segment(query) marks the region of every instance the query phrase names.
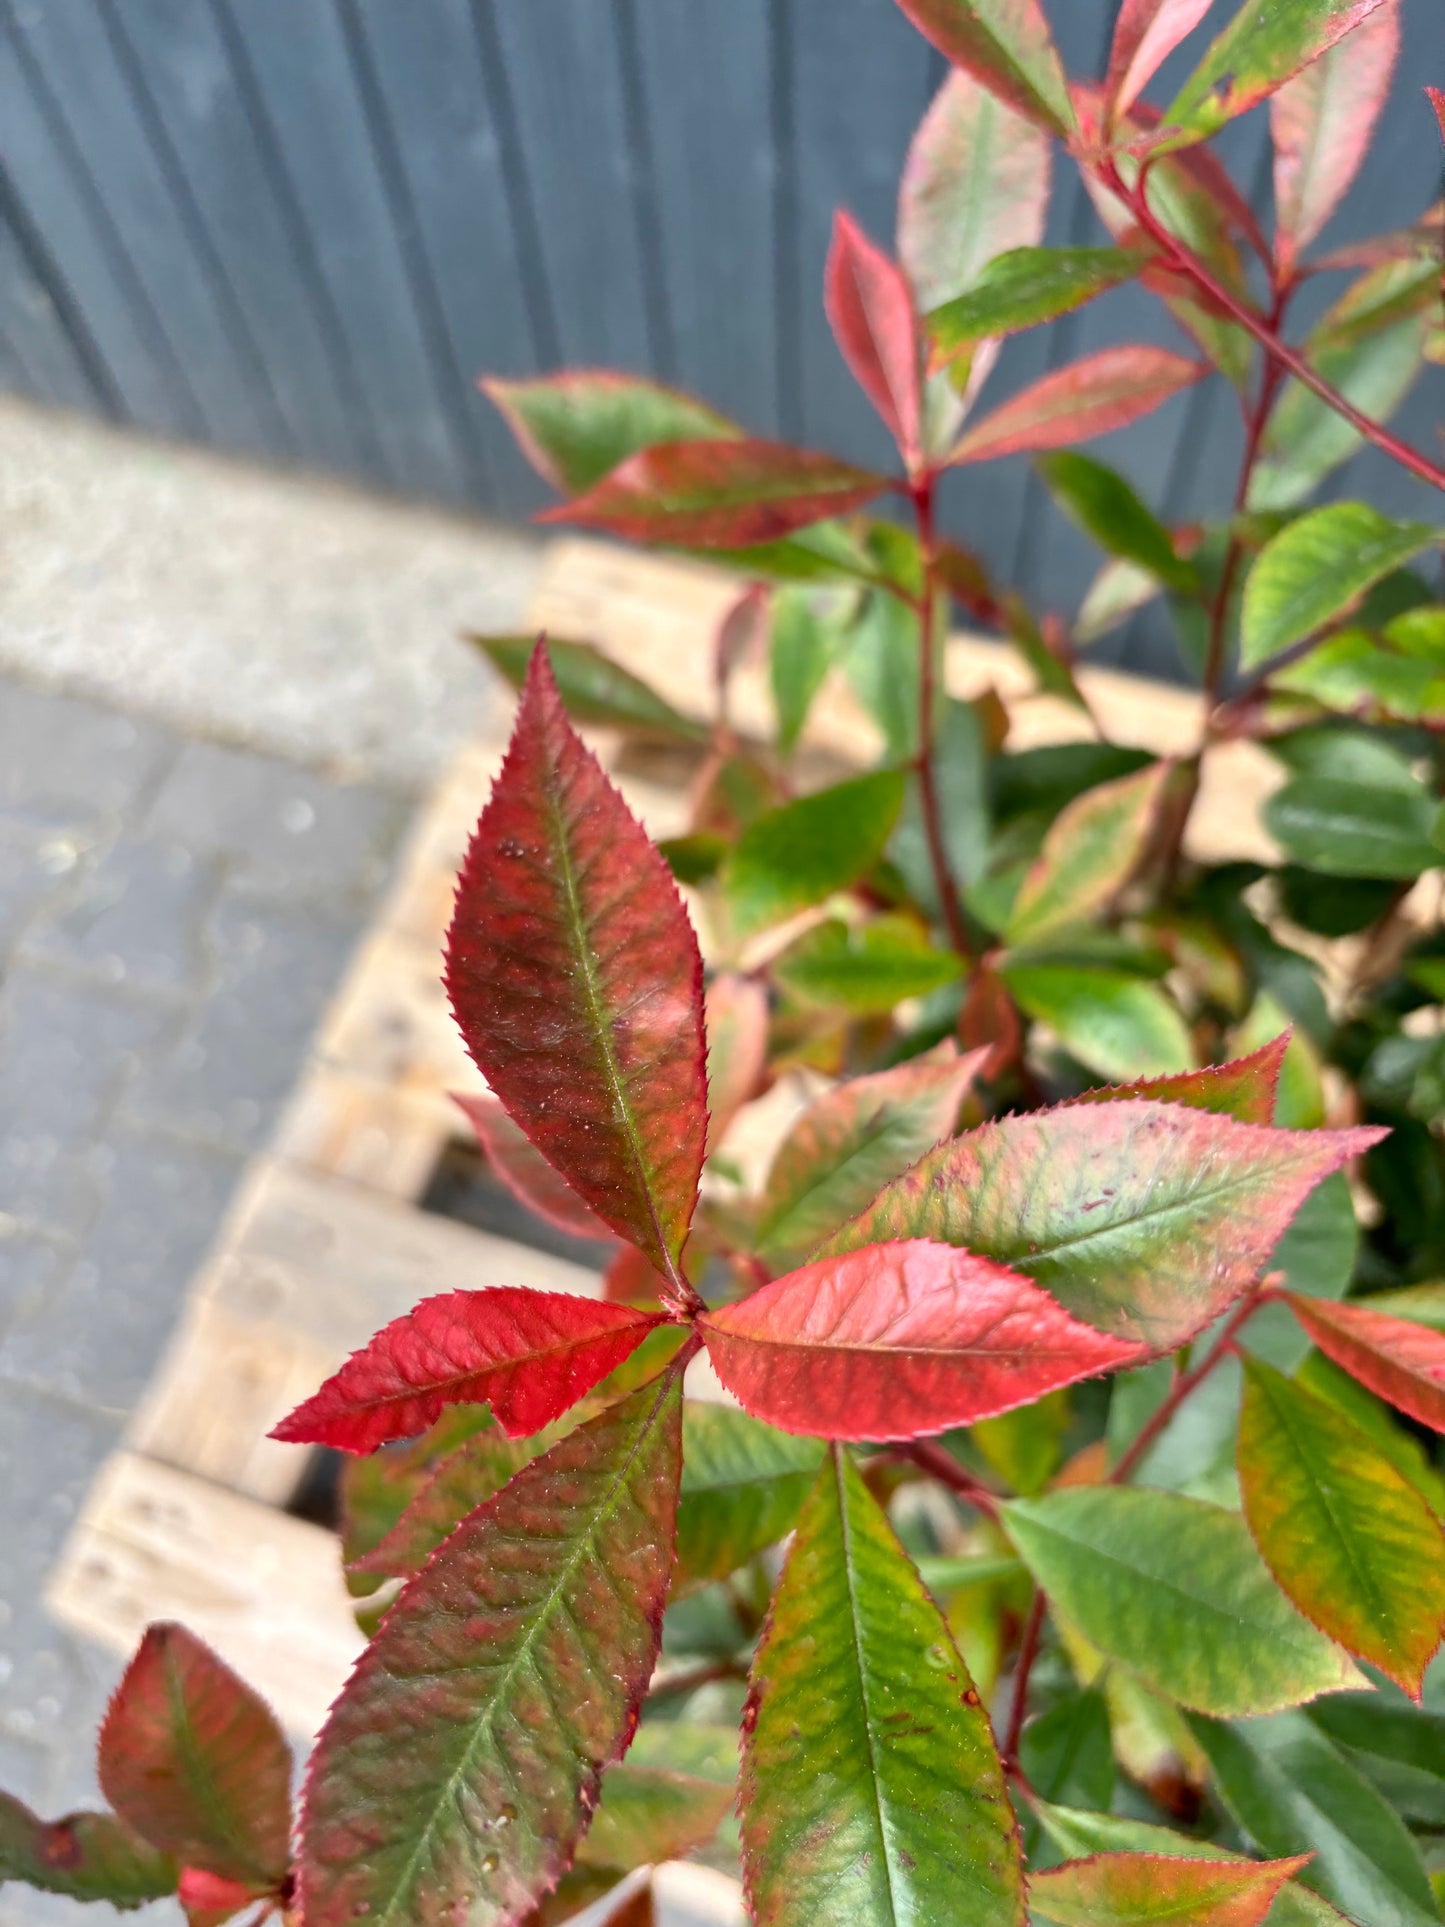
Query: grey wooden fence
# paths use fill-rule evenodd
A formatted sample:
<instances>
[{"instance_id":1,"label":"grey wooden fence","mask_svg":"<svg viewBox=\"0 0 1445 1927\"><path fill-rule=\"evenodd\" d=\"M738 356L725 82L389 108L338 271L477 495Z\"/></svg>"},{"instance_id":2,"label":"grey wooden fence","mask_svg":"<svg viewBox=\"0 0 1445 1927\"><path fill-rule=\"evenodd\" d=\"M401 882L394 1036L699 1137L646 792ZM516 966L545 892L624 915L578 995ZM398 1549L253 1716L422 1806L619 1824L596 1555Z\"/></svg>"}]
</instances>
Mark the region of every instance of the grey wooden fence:
<instances>
[{"instance_id":1,"label":"grey wooden fence","mask_svg":"<svg viewBox=\"0 0 1445 1927\"><path fill-rule=\"evenodd\" d=\"M542 492L473 385L475 374L600 363L647 371L693 389L756 428L879 460L881 433L825 333L819 288L832 207L844 203L878 236L889 235L900 159L942 66L888 0L0 0L0 384L142 427L515 518L538 506ZM953 478L947 519L1006 576L1058 605L1075 597L1097 557L1048 507L1026 465L1017 460ZM1336 229L1340 237L1413 218L1438 189L1438 143L1419 84L1445 80L1443 0L1405 0L1406 52L1382 136ZM1237 410L1214 380L1108 443L1112 459L1181 517L1228 496L1238 444ZM997 394L1112 338L1171 339L1173 326L1146 294L1124 289L1060 325L1011 342L995 379ZM1115 0L1051 0L1057 35L1071 67L1100 71ZM1267 127L1258 113L1227 131L1228 154L1257 199L1268 198ZM1065 165L1059 166L1050 239L1088 239L1094 218ZM1369 454L1347 479L1392 507L1420 506L1415 485ZM1410 404L1416 431L1445 391L1437 371ZM1158 658L1147 632L1129 647Z\"/></svg>"}]
</instances>

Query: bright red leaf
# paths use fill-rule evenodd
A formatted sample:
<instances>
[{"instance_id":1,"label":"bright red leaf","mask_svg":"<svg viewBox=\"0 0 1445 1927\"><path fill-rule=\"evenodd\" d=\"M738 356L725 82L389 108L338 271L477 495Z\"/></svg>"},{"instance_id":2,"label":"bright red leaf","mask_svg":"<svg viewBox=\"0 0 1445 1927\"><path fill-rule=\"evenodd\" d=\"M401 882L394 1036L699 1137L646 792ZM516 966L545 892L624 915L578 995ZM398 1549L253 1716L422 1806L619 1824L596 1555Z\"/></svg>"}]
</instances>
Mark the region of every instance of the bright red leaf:
<instances>
[{"instance_id":1,"label":"bright red leaf","mask_svg":"<svg viewBox=\"0 0 1445 1927\"><path fill-rule=\"evenodd\" d=\"M701 971L696 939L666 864L567 720L546 655L539 647L531 662L511 745L468 852L447 944L446 979L454 1013L469 1050L509 1115L582 1200L622 1238L644 1250L660 1271L672 1272L692 1218L707 1132Z\"/></svg>"},{"instance_id":2,"label":"bright red leaf","mask_svg":"<svg viewBox=\"0 0 1445 1927\"><path fill-rule=\"evenodd\" d=\"M1073 445L1119 428L1147 413L1209 372L1207 365L1145 343L1110 347L1045 376L986 416L963 435L948 457L951 466L997 458L1011 454Z\"/></svg>"},{"instance_id":3,"label":"bright red leaf","mask_svg":"<svg viewBox=\"0 0 1445 1927\"><path fill-rule=\"evenodd\" d=\"M998 98L1038 124L1065 136L1073 131L1074 119L1064 74L1039 0L898 0L903 12L952 64L972 74Z\"/></svg>"},{"instance_id":4,"label":"bright red leaf","mask_svg":"<svg viewBox=\"0 0 1445 1927\"><path fill-rule=\"evenodd\" d=\"M628 459L588 492L540 514L542 522L573 522L633 539L690 546L731 548L770 542L818 521L862 506L889 486L887 479L823 454L759 439L726 441L680 441L648 449Z\"/></svg>"},{"instance_id":5,"label":"bright red leaf","mask_svg":"<svg viewBox=\"0 0 1445 1927\"><path fill-rule=\"evenodd\" d=\"M1427 85L1425 91L1433 109L1442 135L1445 140L1445 92L1436 87Z\"/></svg>"},{"instance_id":6,"label":"bright red leaf","mask_svg":"<svg viewBox=\"0 0 1445 1927\"><path fill-rule=\"evenodd\" d=\"M747 1411L789 1432L855 1441L887 1441L935 1433L1031 1402L1053 1389L1131 1362L1139 1348L1080 1324L1028 1280L957 1248L919 1239L890 1242L808 1265L699 1320L717 1375Z\"/></svg>"},{"instance_id":7,"label":"bright red leaf","mask_svg":"<svg viewBox=\"0 0 1445 1927\"><path fill-rule=\"evenodd\" d=\"M257 1892L247 1884L219 1876L198 1868L185 1868L180 1872L176 1893L190 1927L215 1927L255 1901Z\"/></svg>"},{"instance_id":8,"label":"bright red leaf","mask_svg":"<svg viewBox=\"0 0 1445 1927\"><path fill-rule=\"evenodd\" d=\"M898 266L869 240L849 214L837 211L825 273L825 308L837 344L852 373L885 422L910 470L916 466L920 453L921 380L916 320L908 284Z\"/></svg>"},{"instance_id":9,"label":"bright red leaf","mask_svg":"<svg viewBox=\"0 0 1445 1927\"><path fill-rule=\"evenodd\" d=\"M267 1892L277 1888L287 1873L290 1857L290 1752L274 1716L261 1698L195 1636L178 1624L150 1625L110 1703L97 1745L100 1786L117 1814L149 1842L187 1866Z\"/></svg>"},{"instance_id":10,"label":"bright red leaf","mask_svg":"<svg viewBox=\"0 0 1445 1927\"><path fill-rule=\"evenodd\" d=\"M1287 1031L1259 1049L1239 1059L1193 1071L1083 1092L1073 1103L1107 1103L1126 1098L1150 1099L1174 1103L1231 1117L1246 1124L1268 1125L1273 1121L1277 1086L1291 1034Z\"/></svg>"},{"instance_id":11,"label":"bright red leaf","mask_svg":"<svg viewBox=\"0 0 1445 1927\"><path fill-rule=\"evenodd\" d=\"M477 1094L452 1093L453 1100L471 1123L491 1170L519 1202L542 1220L578 1238L607 1239L611 1235L608 1227L579 1200L565 1181L531 1144L495 1099Z\"/></svg>"},{"instance_id":12,"label":"bright red leaf","mask_svg":"<svg viewBox=\"0 0 1445 1927\"><path fill-rule=\"evenodd\" d=\"M1284 1884L1310 1862L1311 1854L1261 1862L1210 1857L1194 1859L1145 1853L1105 1852L1032 1875L1027 1885L1031 1911L1061 1927L1123 1927L1124 1922L1170 1922L1175 1927L1260 1927Z\"/></svg>"},{"instance_id":13,"label":"bright red leaf","mask_svg":"<svg viewBox=\"0 0 1445 1927\"><path fill-rule=\"evenodd\" d=\"M270 1436L289 1442L321 1444L352 1452L369 1452L388 1441L420 1434L448 1405L489 1403L496 1421L511 1438L532 1434L560 1416L622 1362L663 1318L622 1305L518 1286L435 1295L383 1328L311 1397L276 1426Z\"/></svg>"},{"instance_id":14,"label":"bright red leaf","mask_svg":"<svg viewBox=\"0 0 1445 1927\"><path fill-rule=\"evenodd\" d=\"M1123 0L1116 20L1106 82L1106 93L1113 116L1126 114L1131 105L1170 52L1193 30L1210 8L1211 0Z\"/></svg>"},{"instance_id":15,"label":"bright red leaf","mask_svg":"<svg viewBox=\"0 0 1445 1927\"><path fill-rule=\"evenodd\" d=\"M1302 1327L1317 1347L1369 1390L1429 1428L1445 1433L1445 1333L1371 1309L1367 1303L1344 1303L1286 1293L1287 1301Z\"/></svg>"},{"instance_id":16,"label":"bright red leaf","mask_svg":"<svg viewBox=\"0 0 1445 1927\"><path fill-rule=\"evenodd\" d=\"M602 1277L602 1297L609 1302L623 1304L652 1304L666 1288L666 1282L643 1254L634 1247L624 1245L618 1248L608 1263Z\"/></svg>"}]
</instances>

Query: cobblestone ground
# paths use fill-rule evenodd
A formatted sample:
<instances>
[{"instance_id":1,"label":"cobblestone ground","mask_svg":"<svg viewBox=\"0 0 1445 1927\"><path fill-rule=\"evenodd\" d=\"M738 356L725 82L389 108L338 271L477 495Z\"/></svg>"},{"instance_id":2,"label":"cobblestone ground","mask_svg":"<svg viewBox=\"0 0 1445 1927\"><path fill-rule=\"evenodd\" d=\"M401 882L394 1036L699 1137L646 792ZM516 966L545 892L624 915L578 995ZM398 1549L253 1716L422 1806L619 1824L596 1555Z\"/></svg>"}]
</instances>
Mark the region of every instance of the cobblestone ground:
<instances>
[{"instance_id":1,"label":"cobblestone ground","mask_svg":"<svg viewBox=\"0 0 1445 1927\"><path fill-rule=\"evenodd\" d=\"M340 785L269 757L196 741L101 706L0 680L0 1785L51 1815L95 1799L92 1738L118 1667L50 1622L41 1599L45 1578L86 1490L142 1393L247 1156L264 1143L316 1023L381 888L410 807L403 792L362 784ZM0 1892L0 1927L97 1918L12 1885ZM170 1903L140 1917L175 1922Z\"/></svg>"}]
</instances>

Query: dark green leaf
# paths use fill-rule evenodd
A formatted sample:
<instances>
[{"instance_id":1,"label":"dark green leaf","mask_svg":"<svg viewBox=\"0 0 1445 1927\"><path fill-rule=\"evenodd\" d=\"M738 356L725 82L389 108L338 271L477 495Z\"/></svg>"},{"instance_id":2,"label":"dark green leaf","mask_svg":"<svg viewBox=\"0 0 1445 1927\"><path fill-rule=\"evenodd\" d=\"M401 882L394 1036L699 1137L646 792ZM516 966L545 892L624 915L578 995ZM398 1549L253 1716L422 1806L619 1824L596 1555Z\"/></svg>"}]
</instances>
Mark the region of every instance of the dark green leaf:
<instances>
[{"instance_id":1,"label":"dark green leaf","mask_svg":"<svg viewBox=\"0 0 1445 1927\"><path fill-rule=\"evenodd\" d=\"M903 999L921 996L959 979L964 965L954 953L935 948L913 919L901 916L880 916L857 926L833 918L812 927L771 964L773 981L799 1000L825 1008L840 1008L859 1015L888 1013Z\"/></svg>"},{"instance_id":2,"label":"dark green leaf","mask_svg":"<svg viewBox=\"0 0 1445 1927\"><path fill-rule=\"evenodd\" d=\"M1264 546L1246 580L1242 602L1241 665L1249 669L1322 628L1349 607L1371 585L1439 538L1427 524L1393 522L1361 502L1342 502L1316 509L1291 523Z\"/></svg>"},{"instance_id":3,"label":"dark green leaf","mask_svg":"<svg viewBox=\"0 0 1445 1927\"><path fill-rule=\"evenodd\" d=\"M611 725L645 734L689 742L706 742L707 728L680 713L644 683L589 644L548 636L544 641L565 709L574 721ZM470 639L514 689L521 689L538 638L534 635L473 635Z\"/></svg>"},{"instance_id":4,"label":"dark green leaf","mask_svg":"<svg viewBox=\"0 0 1445 1927\"><path fill-rule=\"evenodd\" d=\"M1037 465L1052 493L1069 515L1106 550L1139 566L1166 585L1186 594L1196 586L1195 571L1177 554L1169 533L1122 477L1095 459L1071 450L1060 450L1040 456Z\"/></svg>"},{"instance_id":5,"label":"dark green leaf","mask_svg":"<svg viewBox=\"0 0 1445 1927\"><path fill-rule=\"evenodd\" d=\"M1067 313L1135 275L1150 257L1140 252L1110 247L1021 247L996 256L968 290L926 314L925 325L937 349L950 356L984 338L1009 334Z\"/></svg>"},{"instance_id":6,"label":"dark green leaf","mask_svg":"<svg viewBox=\"0 0 1445 1927\"><path fill-rule=\"evenodd\" d=\"M1113 1796L1115 1773L1108 1708L1102 1692L1094 1688L1069 1693L1046 1713L1028 1723L1022 1736L1020 1760L1031 1788L1044 1800L1107 1810Z\"/></svg>"},{"instance_id":7,"label":"dark green leaf","mask_svg":"<svg viewBox=\"0 0 1445 1927\"><path fill-rule=\"evenodd\" d=\"M723 868L721 880L738 933L751 934L818 903L855 882L878 862L900 809L905 779L894 771L883 771L813 793L763 815L746 829Z\"/></svg>"},{"instance_id":8,"label":"dark green leaf","mask_svg":"<svg viewBox=\"0 0 1445 1927\"><path fill-rule=\"evenodd\" d=\"M1380 1692L1331 1695L1310 1707L1308 1717L1405 1818L1439 1828L1445 1825L1445 1715L1389 1701Z\"/></svg>"},{"instance_id":9,"label":"dark green leaf","mask_svg":"<svg viewBox=\"0 0 1445 1927\"><path fill-rule=\"evenodd\" d=\"M820 1441L788 1435L729 1407L689 1400L684 1407L682 1472L677 1523L677 1567L673 1591L726 1577L787 1534L815 1477L824 1449Z\"/></svg>"},{"instance_id":10,"label":"dark green leaf","mask_svg":"<svg viewBox=\"0 0 1445 1927\"><path fill-rule=\"evenodd\" d=\"M1439 864L1440 854L1429 837L1436 804L1422 783L1411 788L1375 787L1325 776L1306 776L1290 782L1268 799L1263 814L1264 824L1293 860L1328 875L1408 880Z\"/></svg>"}]
</instances>

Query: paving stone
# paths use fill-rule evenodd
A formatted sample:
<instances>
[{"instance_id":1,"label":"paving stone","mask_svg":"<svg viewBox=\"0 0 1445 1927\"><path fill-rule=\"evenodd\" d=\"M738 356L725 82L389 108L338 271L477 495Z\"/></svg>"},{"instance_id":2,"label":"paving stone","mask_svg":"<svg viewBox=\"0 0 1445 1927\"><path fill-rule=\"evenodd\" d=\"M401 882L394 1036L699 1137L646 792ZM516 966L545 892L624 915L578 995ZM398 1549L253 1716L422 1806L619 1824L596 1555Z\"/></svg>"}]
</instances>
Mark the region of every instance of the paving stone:
<instances>
[{"instance_id":1,"label":"paving stone","mask_svg":"<svg viewBox=\"0 0 1445 1927\"><path fill-rule=\"evenodd\" d=\"M214 958L215 984L195 1022L186 1028L174 1047L147 1064L126 1100L127 1111L148 1122L248 1151L262 1145L300 1070L310 1040L362 927L360 917L231 891L220 899L207 926L207 940Z\"/></svg>"},{"instance_id":2,"label":"paving stone","mask_svg":"<svg viewBox=\"0 0 1445 1927\"><path fill-rule=\"evenodd\" d=\"M74 1232L83 1228L100 1200L109 1158L99 1140L106 1115L144 1055L156 1051L175 1024L169 1011L101 986L57 981L42 965L16 965L0 990L0 1210L22 1221Z\"/></svg>"},{"instance_id":3,"label":"paving stone","mask_svg":"<svg viewBox=\"0 0 1445 1927\"><path fill-rule=\"evenodd\" d=\"M44 1817L58 1817L50 1813L48 1806L56 1761L53 1753L34 1740L8 1733L0 1725L0 1789L23 1802Z\"/></svg>"},{"instance_id":4,"label":"paving stone","mask_svg":"<svg viewBox=\"0 0 1445 1927\"><path fill-rule=\"evenodd\" d=\"M108 1195L61 1288L16 1313L0 1344L0 1374L117 1412L130 1411L140 1399L198 1266L210 1245L241 1168L240 1157L120 1126L106 1148L111 1155Z\"/></svg>"},{"instance_id":5,"label":"paving stone","mask_svg":"<svg viewBox=\"0 0 1445 1927\"><path fill-rule=\"evenodd\" d=\"M73 1253L25 1232L18 1232L0 1239L0 1336L18 1319L37 1316L45 1302L57 1289L66 1270L73 1261Z\"/></svg>"},{"instance_id":6,"label":"paving stone","mask_svg":"<svg viewBox=\"0 0 1445 1927\"><path fill-rule=\"evenodd\" d=\"M19 823L41 826L83 825L124 812L140 800L171 757L174 738L158 728L85 701L34 691L10 681L0 685L0 813Z\"/></svg>"},{"instance_id":7,"label":"paving stone","mask_svg":"<svg viewBox=\"0 0 1445 1927\"><path fill-rule=\"evenodd\" d=\"M393 792L364 785L338 785L284 762L207 743L186 744L155 799L147 821L152 832L182 838L190 848L229 858L243 881L255 889L349 897L374 891L383 879L408 806Z\"/></svg>"},{"instance_id":8,"label":"paving stone","mask_svg":"<svg viewBox=\"0 0 1445 1927\"><path fill-rule=\"evenodd\" d=\"M215 865L174 839L120 837L99 860L85 863L69 890L48 915L40 916L26 938L22 954L56 959L96 973L107 981L151 989L183 991L196 987L205 970L202 924L218 885Z\"/></svg>"},{"instance_id":9,"label":"paving stone","mask_svg":"<svg viewBox=\"0 0 1445 1927\"><path fill-rule=\"evenodd\" d=\"M69 830L29 826L0 820L0 950L10 946L42 910L65 894L68 881L86 845Z\"/></svg>"}]
</instances>

